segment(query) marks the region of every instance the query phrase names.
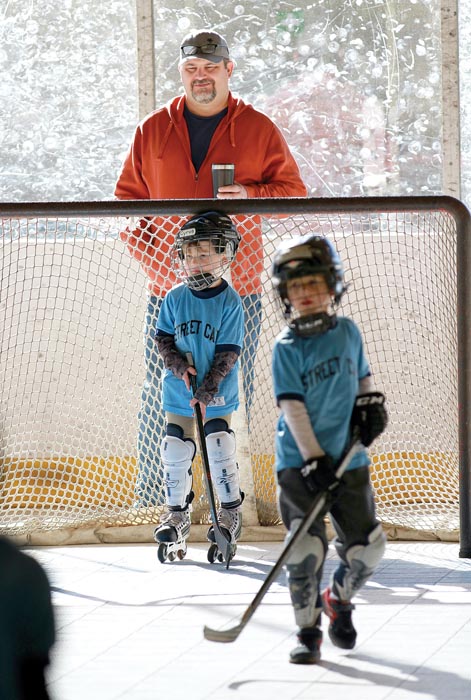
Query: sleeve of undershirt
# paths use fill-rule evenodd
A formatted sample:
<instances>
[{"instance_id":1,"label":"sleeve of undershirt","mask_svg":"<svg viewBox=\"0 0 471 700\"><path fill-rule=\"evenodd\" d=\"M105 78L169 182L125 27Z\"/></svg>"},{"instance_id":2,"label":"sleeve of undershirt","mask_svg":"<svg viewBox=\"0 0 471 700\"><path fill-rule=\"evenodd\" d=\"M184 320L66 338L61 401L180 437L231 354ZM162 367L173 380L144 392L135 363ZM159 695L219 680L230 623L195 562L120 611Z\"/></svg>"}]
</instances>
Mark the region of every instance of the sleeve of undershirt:
<instances>
[{"instance_id":1,"label":"sleeve of undershirt","mask_svg":"<svg viewBox=\"0 0 471 700\"><path fill-rule=\"evenodd\" d=\"M304 402L291 399L283 399L278 403L284 415L286 423L304 460L321 456L325 454L320 445L313 430L311 422L306 408Z\"/></svg>"},{"instance_id":2,"label":"sleeve of undershirt","mask_svg":"<svg viewBox=\"0 0 471 700\"><path fill-rule=\"evenodd\" d=\"M359 388L358 393L359 395L375 391L374 382L372 376L368 375L359 381Z\"/></svg>"}]
</instances>

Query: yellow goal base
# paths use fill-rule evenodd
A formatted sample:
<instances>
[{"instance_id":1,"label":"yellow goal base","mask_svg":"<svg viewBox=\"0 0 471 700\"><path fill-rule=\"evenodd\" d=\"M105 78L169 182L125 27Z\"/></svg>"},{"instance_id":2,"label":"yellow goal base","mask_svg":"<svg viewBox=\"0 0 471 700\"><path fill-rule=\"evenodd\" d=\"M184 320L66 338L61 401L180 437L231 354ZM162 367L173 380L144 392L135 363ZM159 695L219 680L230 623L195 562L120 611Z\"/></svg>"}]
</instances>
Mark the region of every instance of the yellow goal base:
<instances>
[{"instance_id":1,"label":"yellow goal base","mask_svg":"<svg viewBox=\"0 0 471 700\"><path fill-rule=\"evenodd\" d=\"M59 456L46 459L11 459L0 461L0 507L60 507L65 510L69 507L106 506L122 507L131 506L135 500L134 487L137 476L137 466L135 457L91 457ZM455 503L457 498L458 460L457 455L438 452L428 453L406 451L372 455L371 476L376 497L379 501L386 500L392 503L404 504L434 502ZM276 506L276 486L273 455L252 455L252 470L256 500ZM196 457L194 465L194 482L195 502L205 498L200 458ZM452 487L456 478L456 490ZM449 487L443 490L444 483ZM441 483L442 488L436 488Z\"/></svg>"}]
</instances>

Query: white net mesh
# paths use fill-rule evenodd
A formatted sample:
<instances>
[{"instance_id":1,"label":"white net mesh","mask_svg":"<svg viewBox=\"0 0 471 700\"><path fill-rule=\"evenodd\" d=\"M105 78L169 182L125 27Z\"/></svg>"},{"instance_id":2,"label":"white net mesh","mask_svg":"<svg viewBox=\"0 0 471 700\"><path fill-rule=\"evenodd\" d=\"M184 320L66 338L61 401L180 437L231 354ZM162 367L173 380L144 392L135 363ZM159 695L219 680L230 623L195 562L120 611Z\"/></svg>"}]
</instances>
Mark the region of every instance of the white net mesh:
<instances>
[{"instance_id":1,"label":"white net mesh","mask_svg":"<svg viewBox=\"0 0 471 700\"><path fill-rule=\"evenodd\" d=\"M188 216L132 221L109 216L72 218L64 217L4 219L1 231L2 254L0 371L1 375L0 530L13 535L101 526L122 527L124 540L129 527L158 521L164 503L158 450L164 422L159 403L158 365L151 334L159 308L154 285L172 280L167 264L170 238ZM451 533L458 531L458 402L457 398L456 259L457 223L447 211L369 213L365 212L325 214L305 213L276 218L263 217L263 265L260 269L261 295L243 280L257 277L258 253L248 259L248 269L233 267L233 281L245 295L247 342L243 359L245 396L236 428L247 506L260 526L279 525L273 469L273 441L277 414L273 397L270 371L272 341L284 323L279 302L272 294L269 272L274 251L282 240L310 230L326 235L335 244L343 261L349 288L339 309L359 324L377 387L387 394L390 422L387 430L371 447L372 473L379 518L387 525L414 530ZM193 523L208 523L208 510L198 462L195 469ZM237 226L250 247L259 217L237 217ZM153 234L165 231L165 249L155 252ZM127 236L127 247L119 235L123 230L138 232Z\"/></svg>"}]
</instances>

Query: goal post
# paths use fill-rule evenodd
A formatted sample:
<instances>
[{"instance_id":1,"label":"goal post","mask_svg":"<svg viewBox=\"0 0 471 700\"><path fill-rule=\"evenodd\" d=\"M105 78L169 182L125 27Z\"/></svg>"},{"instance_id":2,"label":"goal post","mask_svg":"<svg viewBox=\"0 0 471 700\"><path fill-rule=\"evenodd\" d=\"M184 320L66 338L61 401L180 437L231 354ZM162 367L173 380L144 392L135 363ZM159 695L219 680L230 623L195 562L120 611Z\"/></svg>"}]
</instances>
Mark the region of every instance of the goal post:
<instances>
[{"instance_id":1,"label":"goal post","mask_svg":"<svg viewBox=\"0 0 471 700\"><path fill-rule=\"evenodd\" d=\"M471 282L470 278L471 262L471 221L468 209L460 202L452 200L451 206L457 225L457 249L456 253L457 291L456 311L457 317L457 340L458 344L457 359L458 394L459 466L459 503L460 547L459 554L460 558L471 558L471 442L470 438L471 420L471 347L470 339L471 321Z\"/></svg>"},{"instance_id":2,"label":"goal post","mask_svg":"<svg viewBox=\"0 0 471 700\"><path fill-rule=\"evenodd\" d=\"M391 538L460 540L460 557L471 557L469 445L471 292L470 287L470 218L467 208L455 198L425 197L239 200L193 200L1 204L0 373L2 384L0 418L0 531L28 542L150 541L163 506L163 476L157 453L163 424L158 393L148 374L152 344L145 353L144 324L155 324L158 305L148 290L149 279L172 280L167 250L156 252L147 247L156 231L168 242L190 215L216 209L233 217L244 241L260 229L264 255L249 262L260 279L260 290L243 298L251 339L242 357L241 408L234 420L242 484L246 491L244 540L283 537L276 502L273 449L277 411L273 398L270 371L272 341L284 324L280 304L271 292L270 265L279 242L310 230L330 238L340 253L349 287L338 313L351 316L360 326L377 387L386 393L390 418L387 430L370 448L372 479L379 517ZM204 539L209 519L199 463L195 460L192 538ZM232 275L236 288L244 271Z\"/></svg>"}]
</instances>

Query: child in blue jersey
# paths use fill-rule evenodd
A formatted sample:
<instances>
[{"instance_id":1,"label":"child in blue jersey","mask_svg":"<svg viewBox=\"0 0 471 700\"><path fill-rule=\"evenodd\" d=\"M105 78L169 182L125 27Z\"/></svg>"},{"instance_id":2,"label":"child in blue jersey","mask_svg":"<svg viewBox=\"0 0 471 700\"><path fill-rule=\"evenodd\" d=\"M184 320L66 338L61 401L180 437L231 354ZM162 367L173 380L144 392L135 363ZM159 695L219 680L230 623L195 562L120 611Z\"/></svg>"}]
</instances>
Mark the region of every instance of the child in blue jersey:
<instances>
[{"instance_id":1,"label":"child in blue jersey","mask_svg":"<svg viewBox=\"0 0 471 700\"><path fill-rule=\"evenodd\" d=\"M309 233L282 245L275 254L273 266L273 285L281 300L288 325L276 338L272 361L274 392L280 410L276 438L276 462L280 512L289 537L296 531L316 495L335 483L335 467L350 442L353 429L358 430L362 444L366 447L385 429L387 422L384 394L375 391L359 328L351 319L335 315L334 310L345 291L343 269L337 252L328 239ZM383 555L386 539L375 514L375 506L369 475L369 457L363 447L352 459L339 484L329 496L324 510L313 523L306 535L288 558L286 568L290 594L298 629L298 644L289 655L291 663L310 664L320 661L321 629L321 611L329 618L329 635L333 644L343 649L353 649L357 634L352 623L353 597L372 574ZM328 547L324 517L328 511L336 534L335 545L340 560L329 585L321 595L320 588L324 562Z\"/></svg>"},{"instance_id":2,"label":"child in blue jersey","mask_svg":"<svg viewBox=\"0 0 471 700\"><path fill-rule=\"evenodd\" d=\"M186 542L190 529L190 511L192 498L192 462L196 453L194 407L198 402L202 413L212 479L219 501L218 524L234 545L240 535L242 524L241 506L243 495L240 489L234 432L230 428L231 416L238 406L238 360L243 342L244 315L240 298L223 277L237 251L240 235L229 217L215 211L191 217L177 235L171 253L172 267L182 282L169 291L162 302L156 330L156 344L165 366L162 384L162 401L166 416L166 434L159 448L165 473L167 510L153 536L159 544L159 560L183 558L186 551ZM191 390L190 375L196 375L198 387L194 395ZM210 527L207 539L214 541L214 534ZM187 353L192 354L193 366L188 362Z\"/></svg>"}]
</instances>

